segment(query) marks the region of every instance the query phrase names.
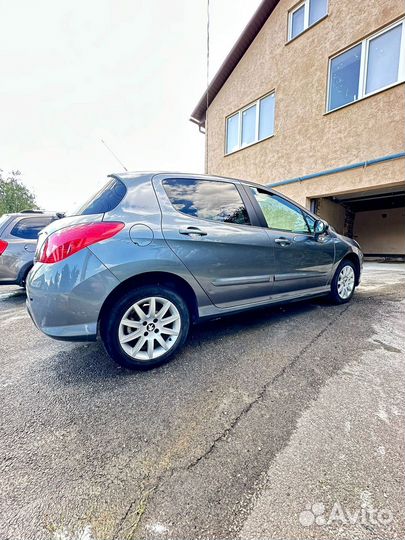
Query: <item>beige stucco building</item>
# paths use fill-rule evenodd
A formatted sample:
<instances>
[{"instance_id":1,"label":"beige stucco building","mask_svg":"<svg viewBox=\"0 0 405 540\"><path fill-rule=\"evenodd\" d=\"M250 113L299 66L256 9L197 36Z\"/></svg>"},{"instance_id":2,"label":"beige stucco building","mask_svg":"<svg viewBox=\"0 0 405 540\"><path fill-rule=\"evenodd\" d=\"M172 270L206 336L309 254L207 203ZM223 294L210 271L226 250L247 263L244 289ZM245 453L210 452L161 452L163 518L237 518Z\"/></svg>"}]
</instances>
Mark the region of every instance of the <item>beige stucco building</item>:
<instances>
[{"instance_id":1,"label":"beige stucco building","mask_svg":"<svg viewBox=\"0 0 405 540\"><path fill-rule=\"evenodd\" d=\"M316 212L331 223L338 231L355 237L368 255L405 255L405 29L403 0L365 0L361 2L350 0L264 0L231 51L192 114L192 118L206 134L207 173L249 179L269 185Z\"/></svg>"}]
</instances>

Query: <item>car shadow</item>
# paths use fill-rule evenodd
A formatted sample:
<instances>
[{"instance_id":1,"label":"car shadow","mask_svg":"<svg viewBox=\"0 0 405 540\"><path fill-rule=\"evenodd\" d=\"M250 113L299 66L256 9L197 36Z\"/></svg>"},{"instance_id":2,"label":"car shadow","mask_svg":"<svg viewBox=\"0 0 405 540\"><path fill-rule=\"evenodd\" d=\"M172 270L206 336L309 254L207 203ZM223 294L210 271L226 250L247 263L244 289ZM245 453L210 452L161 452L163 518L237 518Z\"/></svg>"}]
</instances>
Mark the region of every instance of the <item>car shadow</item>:
<instances>
[{"instance_id":1,"label":"car shadow","mask_svg":"<svg viewBox=\"0 0 405 540\"><path fill-rule=\"evenodd\" d=\"M217 339L234 334L241 331L263 327L267 326L270 323L274 323L284 319L286 317L307 313L320 308L320 304L319 300L313 301L306 300L277 306L267 306L238 313L219 318L210 319L202 322L191 329L189 337L189 341L195 338L202 339L208 341Z\"/></svg>"},{"instance_id":2,"label":"car shadow","mask_svg":"<svg viewBox=\"0 0 405 540\"><path fill-rule=\"evenodd\" d=\"M183 365L184 355L187 359L188 371L196 361L202 363L201 347L211 346L226 338L248 331L263 328L289 317L295 317L301 314L306 314L321 308L318 301L302 302L274 307L265 307L220 318L208 320L192 327L184 348L171 362L160 367L146 371L125 369L116 364L108 355L101 342L94 343L78 344L65 351L61 351L49 358L43 369L51 370L58 383L64 385L90 385L95 389L94 385L98 380L102 385L108 380L118 384L124 384L128 378L141 380L161 378L166 379L168 375L174 376L185 369ZM199 346L198 353L193 354L193 349Z\"/></svg>"},{"instance_id":3,"label":"car shadow","mask_svg":"<svg viewBox=\"0 0 405 540\"><path fill-rule=\"evenodd\" d=\"M4 305L8 305L12 304L19 305L25 302L26 298L26 293L25 289L19 287L13 288L7 287L3 292L0 287L0 306Z\"/></svg>"},{"instance_id":4,"label":"car shadow","mask_svg":"<svg viewBox=\"0 0 405 540\"><path fill-rule=\"evenodd\" d=\"M107 354L101 342L96 343L76 344L68 350L59 352L48 359L47 365L42 366L44 370L51 370L57 382L66 385L91 384L97 381L116 380L124 379L130 376L133 372L120 367Z\"/></svg>"}]
</instances>

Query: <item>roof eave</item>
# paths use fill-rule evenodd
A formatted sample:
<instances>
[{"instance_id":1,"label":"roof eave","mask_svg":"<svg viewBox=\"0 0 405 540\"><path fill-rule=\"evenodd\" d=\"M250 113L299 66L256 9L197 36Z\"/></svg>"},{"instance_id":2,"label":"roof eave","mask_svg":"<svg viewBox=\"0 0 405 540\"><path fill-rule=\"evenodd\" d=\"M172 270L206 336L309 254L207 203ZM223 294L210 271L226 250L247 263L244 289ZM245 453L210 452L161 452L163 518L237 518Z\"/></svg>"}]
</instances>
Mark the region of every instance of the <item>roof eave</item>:
<instances>
[{"instance_id":1,"label":"roof eave","mask_svg":"<svg viewBox=\"0 0 405 540\"><path fill-rule=\"evenodd\" d=\"M262 28L276 6L279 0L263 0L246 26L219 69L191 114L190 120L195 123L201 126L205 126L205 118L207 109L221 89L256 37Z\"/></svg>"}]
</instances>

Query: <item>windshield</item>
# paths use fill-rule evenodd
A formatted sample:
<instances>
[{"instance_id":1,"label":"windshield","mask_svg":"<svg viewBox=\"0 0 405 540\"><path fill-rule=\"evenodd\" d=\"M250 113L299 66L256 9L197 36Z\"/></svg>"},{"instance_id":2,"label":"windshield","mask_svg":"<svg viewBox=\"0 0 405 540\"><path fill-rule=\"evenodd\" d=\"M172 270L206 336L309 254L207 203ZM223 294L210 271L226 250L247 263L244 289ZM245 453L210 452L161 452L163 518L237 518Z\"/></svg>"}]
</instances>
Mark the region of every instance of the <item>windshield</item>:
<instances>
[{"instance_id":1,"label":"windshield","mask_svg":"<svg viewBox=\"0 0 405 540\"><path fill-rule=\"evenodd\" d=\"M98 214L108 212L114 209L122 200L126 193L126 187L123 182L117 179L113 178L98 192L76 211L70 215L81 215Z\"/></svg>"}]
</instances>

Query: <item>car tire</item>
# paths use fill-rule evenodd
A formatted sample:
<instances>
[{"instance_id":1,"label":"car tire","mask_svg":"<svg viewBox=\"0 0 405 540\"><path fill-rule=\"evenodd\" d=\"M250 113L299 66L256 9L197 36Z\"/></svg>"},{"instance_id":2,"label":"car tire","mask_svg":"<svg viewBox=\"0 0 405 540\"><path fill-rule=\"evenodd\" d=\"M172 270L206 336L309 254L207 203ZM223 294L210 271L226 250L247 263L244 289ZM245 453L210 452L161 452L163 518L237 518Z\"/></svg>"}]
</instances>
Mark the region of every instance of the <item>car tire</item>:
<instances>
[{"instance_id":1,"label":"car tire","mask_svg":"<svg viewBox=\"0 0 405 540\"><path fill-rule=\"evenodd\" d=\"M337 269L332 280L331 286L331 290L329 294L329 300L334 304L340 305L350 301L354 293L356 285L356 270L354 264L348 259L342 260Z\"/></svg>"},{"instance_id":2,"label":"car tire","mask_svg":"<svg viewBox=\"0 0 405 540\"><path fill-rule=\"evenodd\" d=\"M129 369L148 370L169 362L183 345L187 337L190 324L190 314L186 303L180 295L170 288L154 286L143 286L127 292L117 300L103 317L100 329L101 337L108 354L121 366ZM155 306L155 311L151 312L151 306ZM164 322L170 319L174 320L169 323ZM161 318L158 313L162 313L166 309ZM143 319L141 313L145 315Z\"/></svg>"},{"instance_id":3,"label":"car tire","mask_svg":"<svg viewBox=\"0 0 405 540\"><path fill-rule=\"evenodd\" d=\"M29 273L33 266L32 265L27 268L24 270L22 275L18 280L17 282L18 286L19 286L24 289L26 288L26 281Z\"/></svg>"}]
</instances>

